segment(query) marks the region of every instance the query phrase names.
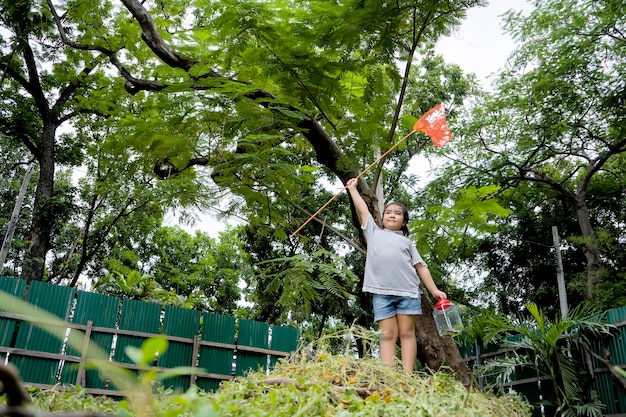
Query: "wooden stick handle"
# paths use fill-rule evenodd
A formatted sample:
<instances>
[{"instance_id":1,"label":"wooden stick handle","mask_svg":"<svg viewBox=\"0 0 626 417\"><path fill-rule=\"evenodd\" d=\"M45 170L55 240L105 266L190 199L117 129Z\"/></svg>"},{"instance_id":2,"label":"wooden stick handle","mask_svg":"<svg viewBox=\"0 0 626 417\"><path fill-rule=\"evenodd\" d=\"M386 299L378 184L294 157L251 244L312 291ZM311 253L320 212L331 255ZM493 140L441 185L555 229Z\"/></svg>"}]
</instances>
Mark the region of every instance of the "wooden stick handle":
<instances>
[{"instance_id":1,"label":"wooden stick handle","mask_svg":"<svg viewBox=\"0 0 626 417\"><path fill-rule=\"evenodd\" d=\"M345 190L348 188L346 184L340 191L333 196L322 206L303 223L297 230L292 233L289 237L292 238L296 235L322 211L333 201ZM412 134L418 130L413 130L406 135L373 162L367 167L359 174L355 177L357 180L368 171L376 164L385 157L393 150L397 147Z\"/></svg>"}]
</instances>

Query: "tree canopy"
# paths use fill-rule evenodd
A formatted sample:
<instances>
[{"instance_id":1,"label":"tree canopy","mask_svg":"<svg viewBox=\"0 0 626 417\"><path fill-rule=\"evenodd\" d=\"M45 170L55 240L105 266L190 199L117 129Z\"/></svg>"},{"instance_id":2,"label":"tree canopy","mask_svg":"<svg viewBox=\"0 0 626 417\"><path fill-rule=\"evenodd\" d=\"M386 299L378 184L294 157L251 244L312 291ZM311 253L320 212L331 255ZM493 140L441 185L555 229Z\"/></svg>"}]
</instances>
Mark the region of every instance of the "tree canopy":
<instances>
[{"instance_id":1,"label":"tree canopy","mask_svg":"<svg viewBox=\"0 0 626 417\"><path fill-rule=\"evenodd\" d=\"M615 250L624 243L624 179L623 160L626 149L625 121L622 102L624 95L624 6L618 2L599 2L552 0L536 2L537 8L528 15L508 13L505 28L519 41L519 46L497 78L494 92L479 98L458 133L456 156L438 183L443 184L453 176L459 178L446 189L464 189L470 184L500 186L491 196L498 196L500 203L513 210L494 232L481 238L473 258L489 272L489 287L501 292L501 306L517 299L535 300L546 306L555 295L554 264L550 228L557 225L565 239L565 263L570 297L573 305L586 301L608 308L606 288L623 288L623 256ZM624 291L613 291L613 296L622 297Z\"/></svg>"}]
</instances>

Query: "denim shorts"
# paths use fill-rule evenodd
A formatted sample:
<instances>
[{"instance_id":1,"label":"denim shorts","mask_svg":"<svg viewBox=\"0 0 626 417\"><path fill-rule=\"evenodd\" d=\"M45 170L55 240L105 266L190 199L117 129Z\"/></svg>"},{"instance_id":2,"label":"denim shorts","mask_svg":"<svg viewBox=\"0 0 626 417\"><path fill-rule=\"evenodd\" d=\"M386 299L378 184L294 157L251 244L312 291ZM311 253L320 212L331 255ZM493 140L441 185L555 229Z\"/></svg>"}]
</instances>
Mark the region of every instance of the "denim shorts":
<instances>
[{"instance_id":1,"label":"denim shorts","mask_svg":"<svg viewBox=\"0 0 626 417\"><path fill-rule=\"evenodd\" d=\"M374 293L373 298L374 320L377 321L393 317L399 314L406 315L418 315L422 314L421 301L419 298L413 298L406 296L383 295Z\"/></svg>"}]
</instances>

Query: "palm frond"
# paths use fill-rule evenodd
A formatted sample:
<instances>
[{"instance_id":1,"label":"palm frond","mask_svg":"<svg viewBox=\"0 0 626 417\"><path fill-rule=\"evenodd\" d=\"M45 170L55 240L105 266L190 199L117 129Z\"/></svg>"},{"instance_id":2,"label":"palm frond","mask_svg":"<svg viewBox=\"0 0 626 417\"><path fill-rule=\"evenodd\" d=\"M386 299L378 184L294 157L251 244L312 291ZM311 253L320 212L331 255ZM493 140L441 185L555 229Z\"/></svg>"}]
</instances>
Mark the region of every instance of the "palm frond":
<instances>
[{"instance_id":1,"label":"palm frond","mask_svg":"<svg viewBox=\"0 0 626 417\"><path fill-rule=\"evenodd\" d=\"M546 321L542 310L540 310L536 303L530 303L526 305L528 311L532 316L535 320L536 325L541 333L545 333Z\"/></svg>"},{"instance_id":2,"label":"palm frond","mask_svg":"<svg viewBox=\"0 0 626 417\"><path fill-rule=\"evenodd\" d=\"M496 315L490 316L484 325L485 341L500 339L501 346L511 350L507 356L491 360L482 365L478 374L491 376L499 385L508 380L516 367L527 366L537 371L537 375L547 375L554 379L554 395L560 405L558 413L564 416L569 415L574 416L585 415L594 417L601 415L597 401L584 398L580 380L580 370L574 359L572 349L584 341L589 342L599 336L610 335L615 327L607 323L605 315L598 313L583 305L572 309L565 318L557 317L549 321L535 303L526 305L530 317L511 319Z\"/></svg>"},{"instance_id":3,"label":"palm frond","mask_svg":"<svg viewBox=\"0 0 626 417\"><path fill-rule=\"evenodd\" d=\"M580 385L580 370L576 364L572 359L567 348L563 348L554 355L556 363L556 371L555 376L561 380L558 386L562 387L563 397L567 399L570 402L576 402L580 400L582 396L582 389Z\"/></svg>"},{"instance_id":4,"label":"palm frond","mask_svg":"<svg viewBox=\"0 0 626 417\"><path fill-rule=\"evenodd\" d=\"M583 416L590 417L602 417L605 406L598 400L593 400L583 404L577 404L573 405L569 404L565 404L560 408L561 416L566 417L579 417Z\"/></svg>"}]
</instances>

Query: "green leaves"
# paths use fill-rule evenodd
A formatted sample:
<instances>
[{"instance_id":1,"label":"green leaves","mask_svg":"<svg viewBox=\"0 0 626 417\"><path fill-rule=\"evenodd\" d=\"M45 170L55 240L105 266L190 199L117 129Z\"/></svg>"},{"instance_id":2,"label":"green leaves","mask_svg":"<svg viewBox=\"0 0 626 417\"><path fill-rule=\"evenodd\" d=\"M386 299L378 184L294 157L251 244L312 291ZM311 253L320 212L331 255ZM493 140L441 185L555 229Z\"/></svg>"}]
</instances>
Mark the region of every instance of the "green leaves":
<instances>
[{"instance_id":1,"label":"green leaves","mask_svg":"<svg viewBox=\"0 0 626 417\"><path fill-rule=\"evenodd\" d=\"M436 181L428 186L421 196L417 197L414 204L418 206L425 200L430 202L415 219L410 221L410 231L418 236L417 245L419 251L435 262L456 264L463 256L471 256L476 244L477 240L494 232L505 218L511 214L511 210L502 206L495 196L500 188L496 186L474 187L461 188L450 193L446 193L444 188L439 188ZM439 194L442 190L445 194Z\"/></svg>"},{"instance_id":2,"label":"green leaves","mask_svg":"<svg viewBox=\"0 0 626 417\"><path fill-rule=\"evenodd\" d=\"M265 288L269 293L278 295L277 304L289 309L293 309L295 305L299 305L302 310L298 313L307 315L311 311L313 304L322 298L322 294L327 292L336 297L346 299L351 295L346 291L347 281L358 281L358 279L337 256L326 250L318 249L311 259L303 255L297 255L285 258L277 258L259 263L260 267L269 283Z\"/></svg>"},{"instance_id":3,"label":"green leaves","mask_svg":"<svg viewBox=\"0 0 626 417\"><path fill-rule=\"evenodd\" d=\"M465 219L473 226L477 226L481 223L486 223L491 216L500 217L505 217L511 214L511 210L505 208L499 205L495 199L491 197L499 191L500 187L494 185L477 188L473 186L460 190L461 197L455 201L452 210L463 213L466 212L470 215Z\"/></svg>"},{"instance_id":4,"label":"green leaves","mask_svg":"<svg viewBox=\"0 0 626 417\"><path fill-rule=\"evenodd\" d=\"M539 375L549 376L555 400L555 406L565 415L583 407L588 408L592 413L597 414L602 405L593 399L588 401L584 398L580 378L581 373L577 366L573 349L581 347L583 343L588 344L600 337L610 335L614 326L608 324L604 315L595 312L587 306L581 306L572 310L563 318L556 316L550 321L535 303L530 303L526 306L529 317L512 320L500 315L490 315L484 324L480 323L485 332L484 338L485 344L495 340L500 342L501 347L514 350L502 358L488 361L479 372L484 373L497 372L502 376L518 367L533 369Z\"/></svg>"},{"instance_id":5,"label":"green leaves","mask_svg":"<svg viewBox=\"0 0 626 417\"><path fill-rule=\"evenodd\" d=\"M519 46L497 78L494 93L478 96L470 112L454 130L456 135L446 151L454 161L442 169L445 177L433 184L450 192L493 185L502 187L494 193L504 208L482 206L501 215L510 209L509 216L498 221L497 229L481 239L481 247L473 259L489 272L485 274L489 290L503 292L499 305L508 305L515 297L548 307L557 282L538 278L554 273L553 257L548 251L551 226L557 225L567 240L564 263L570 300L602 302L595 288L606 278L621 269L614 262L621 263L604 248L613 246L621 239L614 233L605 234L605 230L617 230L621 211L608 202L623 198L608 191L604 169L618 182L624 176L614 163L626 150L617 131L623 131L624 119L621 105L608 104L618 94L623 94L624 52L615 40L624 38L614 30L625 25L624 14L587 0L547 0L537 2L531 12L507 14L505 27L518 39ZM579 261L581 250L589 255L585 272ZM584 272L586 283L574 285ZM478 220L481 213L473 211L470 216Z\"/></svg>"},{"instance_id":6,"label":"green leaves","mask_svg":"<svg viewBox=\"0 0 626 417\"><path fill-rule=\"evenodd\" d=\"M146 366L152 363L167 350L168 342L166 338L161 336L162 337L153 337L148 339L143 343L141 349L133 346L128 346L125 348L125 352L132 361L137 365L142 366Z\"/></svg>"}]
</instances>

